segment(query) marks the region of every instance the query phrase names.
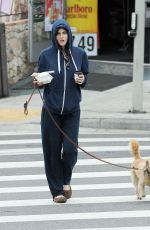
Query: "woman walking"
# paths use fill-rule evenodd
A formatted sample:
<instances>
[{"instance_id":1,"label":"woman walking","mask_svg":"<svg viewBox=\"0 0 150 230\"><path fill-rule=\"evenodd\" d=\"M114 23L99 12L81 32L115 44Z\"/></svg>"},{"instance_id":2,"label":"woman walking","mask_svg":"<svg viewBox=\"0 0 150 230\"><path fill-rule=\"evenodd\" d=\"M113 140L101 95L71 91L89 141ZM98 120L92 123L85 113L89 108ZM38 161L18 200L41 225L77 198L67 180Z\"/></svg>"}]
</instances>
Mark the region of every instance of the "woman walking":
<instances>
[{"instance_id":1,"label":"woman walking","mask_svg":"<svg viewBox=\"0 0 150 230\"><path fill-rule=\"evenodd\" d=\"M65 20L61 19L53 23L52 32L52 45L42 51L39 57L38 68L39 73L47 71L54 71L52 81L48 84L44 84L44 91L43 97L47 107L55 120L60 127L77 145L78 139L80 115L81 87L84 87L87 81L88 67L88 61L87 56L84 50L78 47L74 47L72 44L72 35L70 27ZM68 141L57 128L51 119L45 107L43 105L41 117L41 124L42 142L45 166L45 170L49 187L53 197L53 201L57 203L64 203L71 197L72 193L70 182L71 184L72 171L77 161L77 148ZM33 82L38 86L43 85L43 83L36 81ZM76 72L80 70L80 73Z\"/></svg>"}]
</instances>

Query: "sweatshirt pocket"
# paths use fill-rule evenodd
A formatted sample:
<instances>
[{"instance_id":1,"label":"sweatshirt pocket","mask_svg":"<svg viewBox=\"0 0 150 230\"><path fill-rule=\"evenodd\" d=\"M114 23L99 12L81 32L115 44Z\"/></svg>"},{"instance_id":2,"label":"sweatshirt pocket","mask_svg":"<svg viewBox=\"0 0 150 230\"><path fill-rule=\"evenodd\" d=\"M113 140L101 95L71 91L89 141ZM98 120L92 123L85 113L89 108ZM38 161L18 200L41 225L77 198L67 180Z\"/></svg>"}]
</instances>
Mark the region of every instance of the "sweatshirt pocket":
<instances>
[{"instance_id":1,"label":"sweatshirt pocket","mask_svg":"<svg viewBox=\"0 0 150 230\"><path fill-rule=\"evenodd\" d=\"M66 111L71 111L80 106L79 105L79 104L81 100L81 93L80 89L77 89L73 91L70 90L66 92L65 104L64 109L66 109Z\"/></svg>"},{"instance_id":2,"label":"sweatshirt pocket","mask_svg":"<svg viewBox=\"0 0 150 230\"><path fill-rule=\"evenodd\" d=\"M63 91L59 89L51 89L48 94L47 97L48 102L49 106L55 110L60 111L62 106L63 98Z\"/></svg>"}]
</instances>

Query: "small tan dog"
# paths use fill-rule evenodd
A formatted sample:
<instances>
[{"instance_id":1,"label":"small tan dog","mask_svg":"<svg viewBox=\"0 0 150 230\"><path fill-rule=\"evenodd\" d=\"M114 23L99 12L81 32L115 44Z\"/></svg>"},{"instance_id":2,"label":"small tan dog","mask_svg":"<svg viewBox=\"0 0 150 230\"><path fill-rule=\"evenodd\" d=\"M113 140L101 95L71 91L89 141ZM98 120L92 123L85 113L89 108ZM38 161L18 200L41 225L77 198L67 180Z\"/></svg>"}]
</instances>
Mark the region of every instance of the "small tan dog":
<instances>
[{"instance_id":1,"label":"small tan dog","mask_svg":"<svg viewBox=\"0 0 150 230\"><path fill-rule=\"evenodd\" d=\"M137 199L142 199L142 197L145 197L145 186L150 186L150 159L148 159L146 160L141 158L139 147L139 143L134 139L130 141L130 151L134 157L134 160L131 167L133 167L136 169L132 169L131 172L131 176L133 184L134 185L137 197ZM137 170L138 169L140 170Z\"/></svg>"}]
</instances>

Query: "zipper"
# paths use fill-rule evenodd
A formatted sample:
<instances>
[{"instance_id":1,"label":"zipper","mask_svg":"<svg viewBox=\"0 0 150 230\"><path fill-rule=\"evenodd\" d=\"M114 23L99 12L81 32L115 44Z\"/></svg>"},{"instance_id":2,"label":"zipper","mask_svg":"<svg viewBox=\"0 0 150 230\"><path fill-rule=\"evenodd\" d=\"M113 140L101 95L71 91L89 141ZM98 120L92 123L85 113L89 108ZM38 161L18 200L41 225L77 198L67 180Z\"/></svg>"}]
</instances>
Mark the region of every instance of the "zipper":
<instances>
[{"instance_id":1,"label":"zipper","mask_svg":"<svg viewBox=\"0 0 150 230\"><path fill-rule=\"evenodd\" d=\"M64 63L64 86L63 99L61 111L61 115L62 115L64 108L65 99L66 87L66 71L65 60Z\"/></svg>"},{"instance_id":2,"label":"zipper","mask_svg":"<svg viewBox=\"0 0 150 230\"><path fill-rule=\"evenodd\" d=\"M61 115L62 115L64 108L65 99L66 87L66 70L65 59L64 62L64 86L63 99L61 111ZM72 60L75 68L77 72L78 69L73 57L70 48L69 50L71 57ZM58 61L59 65L60 65L60 57L58 57ZM59 67L59 72L60 70L60 66ZM60 56L60 53L59 54Z\"/></svg>"}]
</instances>

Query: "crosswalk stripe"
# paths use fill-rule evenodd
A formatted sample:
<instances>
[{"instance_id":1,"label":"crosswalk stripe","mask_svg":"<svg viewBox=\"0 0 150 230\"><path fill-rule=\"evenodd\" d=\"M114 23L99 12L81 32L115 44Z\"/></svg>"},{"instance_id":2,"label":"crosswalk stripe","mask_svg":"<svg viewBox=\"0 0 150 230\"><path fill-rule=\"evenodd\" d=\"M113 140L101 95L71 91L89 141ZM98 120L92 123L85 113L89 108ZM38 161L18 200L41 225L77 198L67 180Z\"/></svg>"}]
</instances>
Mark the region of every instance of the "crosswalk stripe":
<instances>
[{"instance_id":1,"label":"crosswalk stripe","mask_svg":"<svg viewBox=\"0 0 150 230\"><path fill-rule=\"evenodd\" d=\"M91 190L96 189L94 190L109 189L117 189L117 188L121 189L128 188L133 188L133 187L132 183L111 183L109 184L92 184L76 185L72 185L72 189L76 191L77 190L81 190L79 191L86 190ZM11 189L8 187L0 188L0 193L20 193L37 192L45 192L49 191L49 190L48 186L34 186L30 187L11 187Z\"/></svg>"},{"instance_id":2,"label":"crosswalk stripe","mask_svg":"<svg viewBox=\"0 0 150 230\"><path fill-rule=\"evenodd\" d=\"M104 151L111 152L128 151L129 153L129 146L82 146L82 148L86 151L91 152L89 153L94 152L106 152ZM19 148L13 149L1 149L0 151L0 155L6 154L9 155L19 155L17 154L21 155L24 154L28 155L29 153L29 155L34 154L41 154L42 152L42 148L40 147L38 148L21 148L17 149ZM150 150L150 146L140 146L140 150ZM79 149L80 154L83 151Z\"/></svg>"},{"instance_id":3,"label":"crosswalk stripe","mask_svg":"<svg viewBox=\"0 0 150 230\"><path fill-rule=\"evenodd\" d=\"M36 144L34 143L38 144L41 144L41 139L25 139L21 140L23 139L19 140L21 139L17 140L16 139L14 140L2 140L0 141L0 145L9 145L24 144Z\"/></svg>"},{"instance_id":4,"label":"crosswalk stripe","mask_svg":"<svg viewBox=\"0 0 150 230\"><path fill-rule=\"evenodd\" d=\"M82 159L77 161L77 166L90 165L98 165L101 164L99 165L107 164L103 162L96 159ZM102 159L115 164L124 164L131 163L133 160L133 158L102 158ZM143 158L144 160L144 157Z\"/></svg>"},{"instance_id":5,"label":"crosswalk stripe","mask_svg":"<svg viewBox=\"0 0 150 230\"><path fill-rule=\"evenodd\" d=\"M102 212L94 212L76 213L69 213L49 214L31 215L26 215L8 216L1 216L0 219L0 223L23 222L28 222L51 221L70 220L78 220L85 219L83 220L106 219L112 219L133 218L137 218L150 217L150 213L149 210L141 210L139 211L120 211Z\"/></svg>"},{"instance_id":6,"label":"crosswalk stripe","mask_svg":"<svg viewBox=\"0 0 150 230\"><path fill-rule=\"evenodd\" d=\"M0 162L0 169L5 168L22 168L26 167L27 168L44 167L44 162L42 161L21 161L17 162ZM100 161L96 159L80 159L82 160L78 160L76 166L80 166L93 165L102 165L107 163ZM132 162L133 160L133 158L102 158L102 159L115 164L127 164ZM142 158L145 159L145 157Z\"/></svg>"},{"instance_id":7,"label":"crosswalk stripe","mask_svg":"<svg viewBox=\"0 0 150 230\"><path fill-rule=\"evenodd\" d=\"M105 196L103 197L87 197L77 198L73 198L67 201L66 205L81 204L94 204L113 203L121 203L134 202L138 202L136 196ZM55 204L52 199L30 199L28 200L16 200L0 201L0 208L11 207L17 207L34 206L44 206L55 205ZM142 202L145 202L149 201L150 197L150 196L145 197Z\"/></svg>"},{"instance_id":8,"label":"crosswalk stripe","mask_svg":"<svg viewBox=\"0 0 150 230\"><path fill-rule=\"evenodd\" d=\"M42 148L18 148L12 149L12 148L10 149L1 149L0 152L0 156L2 155L3 157L3 155L7 156L12 155L10 156L17 155L21 155L19 156L24 155L41 155L42 153Z\"/></svg>"},{"instance_id":9,"label":"crosswalk stripe","mask_svg":"<svg viewBox=\"0 0 150 230\"><path fill-rule=\"evenodd\" d=\"M34 130L29 130L31 131L25 130L17 130L17 129L14 131L6 132L8 131L0 131L0 136L8 136L12 135L10 136L22 135L20 136L27 135L37 135L41 134L40 129L40 125L39 127L36 131ZM80 128L80 134L88 135L91 134L91 136L94 132L95 135L95 130L93 131L93 129L89 128ZM103 134L103 132L101 129L100 134ZM97 132L98 134L98 131Z\"/></svg>"},{"instance_id":10,"label":"crosswalk stripe","mask_svg":"<svg viewBox=\"0 0 150 230\"><path fill-rule=\"evenodd\" d=\"M113 171L108 171L110 172L97 172L77 173L73 173L72 178L76 179L77 177L78 179L85 178L94 178L107 177L111 178L112 177L123 177L130 176L130 171L121 171L117 172ZM45 174L39 174L37 175L24 175L8 176L0 176L0 182L13 181L17 181L34 180L46 180L46 178Z\"/></svg>"},{"instance_id":11,"label":"crosswalk stripe","mask_svg":"<svg viewBox=\"0 0 150 230\"><path fill-rule=\"evenodd\" d=\"M112 171L108 171L110 172L91 172L87 173L89 172L85 173L73 173L73 177L71 178L95 178L99 177L97 178L102 177L123 177L130 176L131 172L129 171L118 171L120 172L116 171L118 172Z\"/></svg>"},{"instance_id":12,"label":"crosswalk stripe","mask_svg":"<svg viewBox=\"0 0 150 230\"><path fill-rule=\"evenodd\" d=\"M46 180L46 178L45 174L40 174L36 175L23 175L9 176L0 176L0 182L4 182L8 181L6 182L11 181L19 181L34 180Z\"/></svg>"},{"instance_id":13,"label":"crosswalk stripe","mask_svg":"<svg viewBox=\"0 0 150 230\"><path fill-rule=\"evenodd\" d=\"M17 128L15 132L9 131L11 132L0 132L0 136L13 136L20 135L18 136L30 135L34 135L32 136L36 135L40 135L42 133L39 131L34 132L36 131L29 131L31 132L27 131L21 131L19 130L18 132Z\"/></svg>"},{"instance_id":14,"label":"crosswalk stripe","mask_svg":"<svg viewBox=\"0 0 150 230\"><path fill-rule=\"evenodd\" d=\"M135 140L145 142L150 141L150 137L135 137L137 138L131 137L118 137L114 138L112 137L108 138L110 137L105 138L105 137L100 138L96 138L94 137L90 138L84 137L86 138L79 138L79 142L130 142L132 138L133 139L137 139Z\"/></svg>"},{"instance_id":15,"label":"crosswalk stripe","mask_svg":"<svg viewBox=\"0 0 150 230\"><path fill-rule=\"evenodd\" d=\"M86 230L149 230L150 228L149 226L144 226L140 227L118 227L112 228L114 227L108 228L86 228ZM69 229L70 230L76 230L78 229L74 229L70 228ZM80 230L85 230L85 228L83 229L84 228L80 228ZM62 230L68 230L68 229L61 229Z\"/></svg>"},{"instance_id":16,"label":"crosswalk stripe","mask_svg":"<svg viewBox=\"0 0 150 230\"><path fill-rule=\"evenodd\" d=\"M8 169L15 168L33 168L38 167L36 168L40 167L44 167L44 162L42 161L29 161L31 162L25 161L27 162L21 161L23 162L1 162L0 165L0 169L2 169L6 168L4 169L8 168L6 169L10 168Z\"/></svg>"},{"instance_id":17,"label":"crosswalk stripe","mask_svg":"<svg viewBox=\"0 0 150 230\"><path fill-rule=\"evenodd\" d=\"M115 203L121 203L123 208L123 203L139 203L135 195L111 196L104 195L99 197L95 197L92 195L97 189L97 193L101 190L107 191L115 189L125 192L123 189L132 189L134 192L134 187L129 178L129 182L125 183L120 183L121 179L120 177L130 177L131 172L123 169L118 171L96 172L77 172L72 174L72 179L80 179L89 178L90 183L83 181L87 184L77 184L77 180L72 182L72 191L79 191L82 196L78 197L73 197L63 204L55 204L52 199L38 198L40 199L31 199L30 195L35 193L39 198L38 192L50 192L48 185L46 184L39 186L32 185L26 181L33 181L40 180L38 181L46 180L45 174L26 174L29 168L44 168L44 161L40 160L36 161L31 158L31 161L25 161L21 159L22 155L42 155L42 147L36 145L32 146L32 144L41 144L41 140L40 136L40 132L22 132L21 134L16 132L4 132L3 138L4 139L9 135L9 139L4 140L0 140L0 160L0 169L18 169L20 168L24 170L23 175L15 175L5 176L0 176L1 187L0 188L0 194L13 194L11 200L3 200L3 195L0 201L0 208L25 207L45 206L45 208L53 206L57 206L61 205L68 208L71 204L74 209L75 205L102 204L110 204L115 205ZM17 215L6 214L0 217L0 223L13 223L46 221L89 220L115 219L132 218L149 218L150 214L149 210L145 210L144 205L138 210L126 211L122 210L112 211L109 210L104 212L89 210L92 212L77 212L72 209L72 212L65 211L57 214L55 211L45 214L42 210L40 215L33 212L28 215L26 211L21 215L15 214ZM91 137L89 139L89 133L85 132L81 132L85 134L85 137L79 138L79 143L85 151L92 153L100 153L105 152L109 153L117 152L121 152L120 158L102 158L102 159L112 163L121 165L133 163L133 158L130 154L128 142L133 138L132 134L127 137L109 137L109 135L104 137ZM76 167L85 166L104 165L105 163L89 157L86 159L78 159ZM102 230L148 230L150 226L144 226L140 227L120 227L100 228ZM12 156L19 155L21 161L7 161L1 156ZM104 178L105 185L104 183L96 184L95 182L91 184L90 178ZM150 137L136 137L137 141L150 142ZM119 179L118 183L108 183L105 178L114 178ZM144 142L143 145L140 145L140 150L150 150L150 146ZM91 197L87 197L83 196L86 191L91 191ZM146 196L141 202L149 202L150 196ZM14 187L11 187L12 183L3 183L3 182L15 181ZM17 181L25 181L22 188ZM90 228L90 224L88 230L98 230L99 228ZM97 143L101 143L101 146L97 146L93 143ZM23 193L23 200L19 199L22 195L18 193ZM28 135L28 133L32 139L26 136L24 139L24 135ZM118 145L119 142L123 142L123 146ZM85 146L87 142L92 146ZM21 135L18 140L16 135ZM14 145L20 145L16 149ZM0 132L0 139L2 135L3 132ZM83 152L79 148L79 153ZM24 146L28 144L29 148ZM76 230L72 228L68 228L71 230ZM79 229L82 230L83 226ZM102 143L105 143L104 147ZM109 143L108 147L106 143Z\"/></svg>"},{"instance_id":18,"label":"crosswalk stripe","mask_svg":"<svg viewBox=\"0 0 150 230\"><path fill-rule=\"evenodd\" d=\"M87 143L96 142L130 142L132 138L127 137L123 138L96 138L92 137L94 138L88 138L84 137L86 138L79 138L79 143L82 142L82 143L89 142ZM41 139L35 138L33 139L18 139L4 140L0 140L0 145L4 145L8 144L6 145L12 144L10 145L17 144L28 144L37 143L41 144ZM143 138L136 138L136 140L144 142L150 141L150 138L149 137L145 137Z\"/></svg>"},{"instance_id":19,"label":"crosswalk stripe","mask_svg":"<svg viewBox=\"0 0 150 230\"><path fill-rule=\"evenodd\" d=\"M2 136L7 135L5 136L12 135L12 136L15 135L13 136L20 135L29 135L33 134L38 135L36 134L41 134L40 128L40 124L39 127L39 128L32 130L34 129L27 130L23 129L21 130L17 129L14 131L9 131L11 132L5 131L0 131L0 136ZM89 134L93 135L91 134L95 134L95 130L92 129L94 128L86 128L80 127L79 134L89 135ZM107 133L107 134L102 130L98 131L100 130L96 130L97 135L98 134L102 134L104 133L106 135L111 135ZM111 134L114 135L112 134L117 134L112 132Z\"/></svg>"},{"instance_id":20,"label":"crosswalk stripe","mask_svg":"<svg viewBox=\"0 0 150 230\"><path fill-rule=\"evenodd\" d=\"M8 156L15 156L20 155L18 156L25 155L41 155L43 153L42 148L23 148L19 149L21 148L14 149L10 148L12 149L1 149L0 152L0 156L5 156L3 155Z\"/></svg>"}]
</instances>

